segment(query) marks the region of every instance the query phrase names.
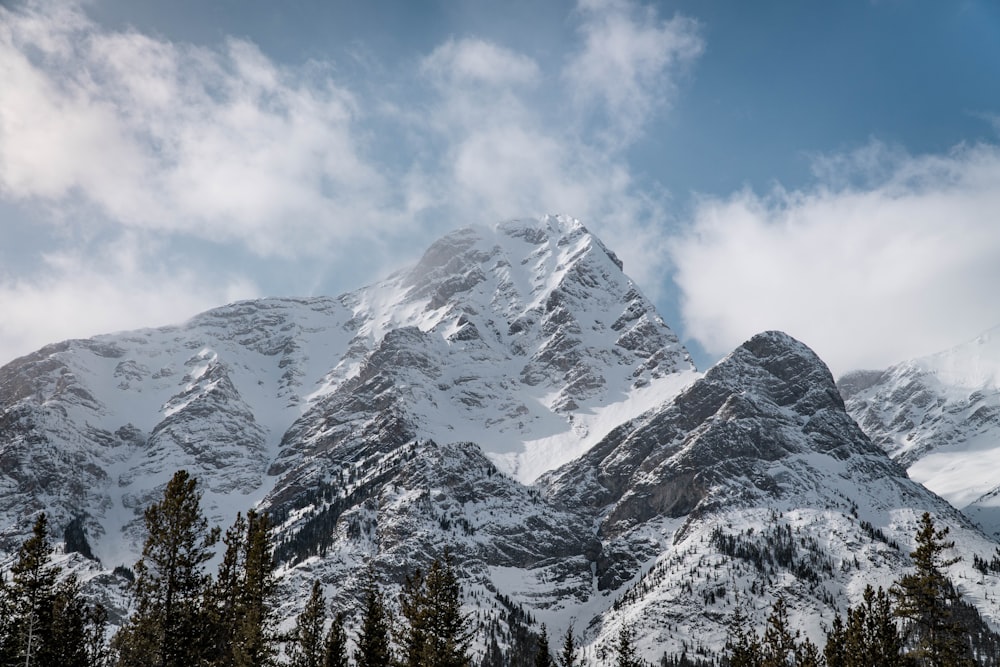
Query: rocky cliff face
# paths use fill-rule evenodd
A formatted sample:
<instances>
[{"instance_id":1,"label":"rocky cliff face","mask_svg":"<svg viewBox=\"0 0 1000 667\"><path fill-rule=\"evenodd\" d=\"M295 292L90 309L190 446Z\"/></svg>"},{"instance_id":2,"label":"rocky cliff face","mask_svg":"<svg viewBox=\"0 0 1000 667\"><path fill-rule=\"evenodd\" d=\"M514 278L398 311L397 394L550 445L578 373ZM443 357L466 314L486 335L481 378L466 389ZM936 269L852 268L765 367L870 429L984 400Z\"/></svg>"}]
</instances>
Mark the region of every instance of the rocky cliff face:
<instances>
[{"instance_id":1,"label":"rocky cliff face","mask_svg":"<svg viewBox=\"0 0 1000 667\"><path fill-rule=\"evenodd\" d=\"M625 274L613 254L575 220L553 217L457 231L431 246L417 265L377 284L336 298L270 299L224 306L177 326L52 345L0 368L0 525L8 552L27 534L32 513L44 509L58 527L80 517L100 565L80 566L97 594L111 585L103 571L134 561L142 541L140 514L178 467L199 477L210 519L223 525L252 504L270 513L275 522L286 619L302 608L309 578L320 577L336 605L352 610L360 575L372 563L391 582L448 548L461 564L468 612L505 642L511 617L546 623L553 636L572 623L584 634L588 664L599 663L624 622L648 627L640 647L649 660L689 647L693 636L709 651L719 650L731 610L754 600L749 616L761 622L779 592L792 601L794 622L817 639L822 624L858 596L865 583L887 586L904 569L916 519L925 509L951 528L967 559L951 568L956 578L968 574L973 553L989 557L996 547L947 504L912 481L850 420L828 369L808 348L780 332L761 333L700 377L676 337ZM978 574L959 583L990 619L1000 618L985 588L998 582Z\"/></svg>"},{"instance_id":2,"label":"rocky cliff face","mask_svg":"<svg viewBox=\"0 0 1000 667\"><path fill-rule=\"evenodd\" d=\"M847 414L828 368L808 348L779 331L753 337L666 405L619 427L582 457L541 478L548 500L561 507L587 506L599 517L596 532L603 546L594 567L597 589L618 591L619 603L603 616L600 637L614 637L620 622L633 622L658 628L647 648L672 643L678 648L677 629L717 647L724 641L724 625L736 604L750 604L750 616L764 622L760 599L772 599L779 591L794 602L802 627L821 641L820 623L829 621L842 601L868 584L887 586L906 563L916 520L925 509L950 526L961 544L981 555L993 547L966 518L912 480L871 441Z\"/></svg>"}]
</instances>

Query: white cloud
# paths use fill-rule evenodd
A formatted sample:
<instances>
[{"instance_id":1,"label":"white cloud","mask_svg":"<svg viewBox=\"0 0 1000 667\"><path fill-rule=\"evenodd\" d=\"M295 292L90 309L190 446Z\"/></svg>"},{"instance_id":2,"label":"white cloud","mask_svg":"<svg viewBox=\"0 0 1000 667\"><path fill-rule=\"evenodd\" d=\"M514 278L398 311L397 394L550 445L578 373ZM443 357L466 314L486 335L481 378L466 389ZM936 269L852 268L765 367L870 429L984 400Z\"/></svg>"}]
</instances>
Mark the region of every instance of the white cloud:
<instances>
[{"instance_id":1,"label":"white cloud","mask_svg":"<svg viewBox=\"0 0 1000 667\"><path fill-rule=\"evenodd\" d=\"M538 65L530 58L488 41L471 38L465 38L460 40L451 39L435 49L421 64L421 71L439 85L472 84L490 87L528 86L538 83L540 72Z\"/></svg>"},{"instance_id":2,"label":"white cloud","mask_svg":"<svg viewBox=\"0 0 1000 667\"><path fill-rule=\"evenodd\" d=\"M578 10L584 19L579 29L584 41L583 47L567 64L564 75L569 84L575 102L581 112L603 114L607 126L606 139L612 143L629 143L635 140L652 112L659 106L669 103L675 91L678 75L700 55L705 47L695 20L680 16L665 21L661 20L653 8L637 5L619 0L581 0Z\"/></svg>"},{"instance_id":3,"label":"white cloud","mask_svg":"<svg viewBox=\"0 0 1000 667\"><path fill-rule=\"evenodd\" d=\"M71 201L77 198L99 206L114 224L242 243L262 255L324 252L339 237L386 230L399 220L384 203L389 200L387 182L363 155L357 101L351 93L333 83L323 71L292 70L278 66L249 42L229 39L219 51L172 43L136 33L105 31L72 7L47 15L55 5L31 5L22 12L0 9L0 138L0 190L9 198Z\"/></svg>"},{"instance_id":4,"label":"white cloud","mask_svg":"<svg viewBox=\"0 0 1000 667\"><path fill-rule=\"evenodd\" d=\"M788 192L778 189L764 197L745 190L726 199L707 198L700 203L687 234L675 240L671 248L686 331L714 354L725 353L758 331L781 328L814 348L838 374L859 367L879 367L956 345L1000 323L995 287L1000 283L1000 149L992 144L958 148L950 154L914 157L873 145L856 153L825 160L820 171L826 181L808 190Z\"/></svg>"},{"instance_id":5,"label":"white cloud","mask_svg":"<svg viewBox=\"0 0 1000 667\"><path fill-rule=\"evenodd\" d=\"M98 252L59 251L48 254L42 259L44 270L37 277L0 279L0 303L4 303L4 316L0 322L0 349L3 361L31 352L46 343L120 330L171 324L185 320L193 314L234 300L259 296L259 289L244 277L232 276L212 280L194 271L165 266L156 260L156 250L130 236L102 246Z\"/></svg>"},{"instance_id":6,"label":"white cloud","mask_svg":"<svg viewBox=\"0 0 1000 667\"><path fill-rule=\"evenodd\" d=\"M470 38L445 43L422 61L421 70L438 96L408 120L421 134L436 134L442 149L410 172L408 198L452 220L480 221L549 213L568 213L581 219L624 259L627 270L639 283L654 288L665 276L666 266L662 259L666 242L664 201L660 193L643 193L635 184L622 151L624 134L634 136L669 89L677 71L697 55L701 44L695 24L680 18L661 23L654 12L625 2L613 7L583 8L585 47L571 62L569 77L557 72L548 77L535 61L487 41ZM617 108L630 93L636 96L629 109ZM606 59L619 56L617 70L609 71ZM587 112L596 105L608 112L606 116ZM615 40L636 40L636 44L622 45ZM625 54L610 53L620 46Z\"/></svg>"}]
</instances>

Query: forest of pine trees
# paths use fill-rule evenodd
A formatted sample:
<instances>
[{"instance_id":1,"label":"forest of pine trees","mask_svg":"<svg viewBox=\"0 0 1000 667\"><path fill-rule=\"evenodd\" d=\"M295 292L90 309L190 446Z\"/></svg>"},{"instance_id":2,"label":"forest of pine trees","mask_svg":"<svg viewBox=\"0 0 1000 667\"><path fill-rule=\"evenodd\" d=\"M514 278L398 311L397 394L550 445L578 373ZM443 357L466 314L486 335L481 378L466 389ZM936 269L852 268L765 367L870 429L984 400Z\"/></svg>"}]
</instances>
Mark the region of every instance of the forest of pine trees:
<instances>
[{"instance_id":1,"label":"forest of pine trees","mask_svg":"<svg viewBox=\"0 0 1000 667\"><path fill-rule=\"evenodd\" d=\"M195 478L179 470L167 485L163 498L145 511L146 542L134 570L131 616L109 641L107 610L85 600L75 576L65 576L52 562L53 551L46 515L40 514L9 571L0 575L0 667L271 667L472 667L472 630L461 610L461 588L451 553L406 577L396 604L390 604L373 568L366 573L358 630L350 643L343 614L329 609L321 582L314 581L308 600L290 632L280 635L277 628L273 547L268 516L251 511L238 517L224 535L209 526L202 512ZM988 629L972 607L963 603L942 569L950 565L948 529L937 529L926 512L917 530L912 571L887 590L867 588L860 604L835 618L822 648L789 628L786 600L777 598L761 635L749 627L741 609L736 610L722 657L663 656L660 667L955 667L1000 665L1000 638ZM576 667L582 663L572 626L564 633L554 656L544 624L538 634L526 633L506 653L490 640L480 666ZM598 656L602 664L624 667L648 665L636 653L634 627L624 624L613 646ZM221 537L225 549L214 577L205 570Z\"/></svg>"}]
</instances>

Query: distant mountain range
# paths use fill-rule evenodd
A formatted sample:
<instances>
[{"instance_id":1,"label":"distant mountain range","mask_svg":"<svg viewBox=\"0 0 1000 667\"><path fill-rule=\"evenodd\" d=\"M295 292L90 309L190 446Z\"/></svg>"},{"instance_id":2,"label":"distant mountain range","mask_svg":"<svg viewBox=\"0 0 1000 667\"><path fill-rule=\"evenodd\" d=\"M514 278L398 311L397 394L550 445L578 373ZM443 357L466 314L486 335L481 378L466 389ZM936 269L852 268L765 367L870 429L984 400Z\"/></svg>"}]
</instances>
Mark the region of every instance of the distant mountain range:
<instances>
[{"instance_id":1,"label":"distant mountain range","mask_svg":"<svg viewBox=\"0 0 1000 667\"><path fill-rule=\"evenodd\" d=\"M994 376L967 372L971 358L989 359L969 345L937 365L922 362L834 379L822 361L803 344L778 331L758 334L703 374L612 252L575 219L554 216L455 231L433 244L414 267L337 298L269 299L236 303L203 313L180 325L57 343L0 367L0 553L9 555L29 532L35 512L46 510L54 527L81 524L98 563L75 553L62 558L87 581L89 591L127 613L123 579L111 570L135 562L142 544L142 513L178 467L198 478L210 520L226 527L238 511L256 505L274 518L285 620L302 609L312 578L322 579L334 604L352 613L362 574L371 563L391 582L450 548L460 566L469 616L502 644L512 642L518 627L546 624L552 637L573 623L593 665L613 642L623 622L641 624L640 651L650 660L687 650L720 651L730 616L737 605L760 624L778 594L788 599L793 624L818 641L836 612L857 601L866 583L888 586L906 570L917 520L925 510L950 529L962 559L948 570L959 589L993 625L1000 624L1000 602L989 592L999 579L972 569L973 555L991 559L999 544L977 527L997 528L990 510L1000 476L989 482L990 435L998 413ZM952 483L938 457L975 469L975 452L982 453L972 496ZM967 512L967 516L917 482L924 482Z\"/></svg>"}]
</instances>

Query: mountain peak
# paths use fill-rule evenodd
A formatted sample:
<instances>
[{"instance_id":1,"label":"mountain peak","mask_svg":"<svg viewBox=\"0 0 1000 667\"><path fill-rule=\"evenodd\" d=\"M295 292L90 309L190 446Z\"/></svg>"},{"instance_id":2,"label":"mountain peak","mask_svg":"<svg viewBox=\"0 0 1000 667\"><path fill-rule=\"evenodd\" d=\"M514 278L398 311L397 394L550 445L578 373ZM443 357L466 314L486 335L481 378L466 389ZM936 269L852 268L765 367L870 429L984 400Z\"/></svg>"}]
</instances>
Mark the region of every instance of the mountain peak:
<instances>
[{"instance_id":1,"label":"mountain peak","mask_svg":"<svg viewBox=\"0 0 1000 667\"><path fill-rule=\"evenodd\" d=\"M754 391L781 407L793 406L800 414L811 414L827 406L843 411L844 405L830 370L811 348L786 333L778 331L768 331L753 336L706 373L705 380Z\"/></svg>"},{"instance_id":2,"label":"mountain peak","mask_svg":"<svg viewBox=\"0 0 1000 667\"><path fill-rule=\"evenodd\" d=\"M821 454L843 462L854 457L870 458L882 474L899 477L903 472L869 441L847 414L829 370L810 348L785 333L773 331L755 335L669 402L614 431L582 457L547 477L550 494L561 502L610 507L602 532L617 534L654 516L681 517L708 503L734 502L798 492L799 486L783 482L773 468L778 461L782 472L795 459Z\"/></svg>"}]
</instances>

